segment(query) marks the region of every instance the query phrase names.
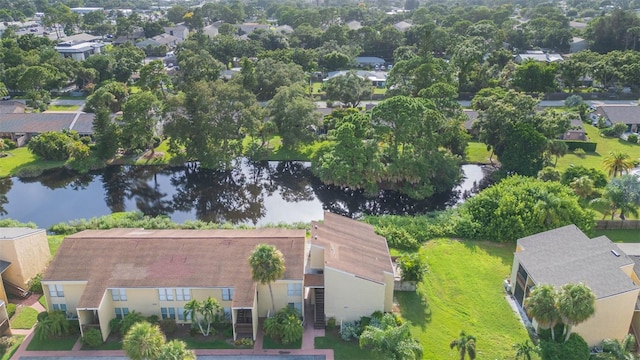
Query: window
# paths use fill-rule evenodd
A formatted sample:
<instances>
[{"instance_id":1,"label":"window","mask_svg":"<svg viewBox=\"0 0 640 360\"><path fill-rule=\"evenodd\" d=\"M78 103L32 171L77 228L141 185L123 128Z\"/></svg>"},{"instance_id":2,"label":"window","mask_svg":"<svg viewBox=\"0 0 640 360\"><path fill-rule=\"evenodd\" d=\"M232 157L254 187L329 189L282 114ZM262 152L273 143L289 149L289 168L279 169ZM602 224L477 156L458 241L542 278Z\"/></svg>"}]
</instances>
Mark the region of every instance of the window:
<instances>
[{"instance_id":1,"label":"window","mask_svg":"<svg viewBox=\"0 0 640 360\"><path fill-rule=\"evenodd\" d=\"M67 309L66 304L52 304L52 307L54 311L61 311L65 313L66 316L66 313Z\"/></svg>"},{"instance_id":2,"label":"window","mask_svg":"<svg viewBox=\"0 0 640 360\"><path fill-rule=\"evenodd\" d=\"M123 319L128 313L129 315L129 309L127 308L115 308L115 315L117 319Z\"/></svg>"},{"instance_id":3,"label":"window","mask_svg":"<svg viewBox=\"0 0 640 360\"><path fill-rule=\"evenodd\" d=\"M159 295L159 300L162 301L173 301L174 299L173 294L173 290L169 288L160 288L158 289Z\"/></svg>"},{"instance_id":4,"label":"window","mask_svg":"<svg viewBox=\"0 0 640 360\"><path fill-rule=\"evenodd\" d=\"M228 301L233 300L234 290L233 288L223 288L222 291L222 300L224 301Z\"/></svg>"},{"instance_id":5,"label":"window","mask_svg":"<svg viewBox=\"0 0 640 360\"><path fill-rule=\"evenodd\" d=\"M167 307L162 307L161 309L161 313L162 319L176 319L176 309L172 307L166 308Z\"/></svg>"},{"instance_id":6,"label":"window","mask_svg":"<svg viewBox=\"0 0 640 360\"><path fill-rule=\"evenodd\" d=\"M49 292L51 297L64 297L63 285L49 285Z\"/></svg>"},{"instance_id":7,"label":"window","mask_svg":"<svg viewBox=\"0 0 640 360\"><path fill-rule=\"evenodd\" d=\"M296 283L292 284L288 284L288 296L302 296L302 284L300 283Z\"/></svg>"},{"instance_id":8,"label":"window","mask_svg":"<svg viewBox=\"0 0 640 360\"><path fill-rule=\"evenodd\" d=\"M223 310L225 320L230 321L232 317L231 310L231 308L229 307L224 307Z\"/></svg>"},{"instance_id":9,"label":"window","mask_svg":"<svg viewBox=\"0 0 640 360\"><path fill-rule=\"evenodd\" d=\"M190 293L190 289L186 288L177 288L176 291L176 300L181 301L190 301L191 299Z\"/></svg>"},{"instance_id":10,"label":"window","mask_svg":"<svg viewBox=\"0 0 640 360\"><path fill-rule=\"evenodd\" d=\"M176 312L177 310L178 320L185 321L191 321L191 314L187 314L187 315L185 318L184 308L178 308L177 307Z\"/></svg>"},{"instance_id":11,"label":"window","mask_svg":"<svg viewBox=\"0 0 640 360\"><path fill-rule=\"evenodd\" d=\"M288 305L289 308L295 308L301 315L302 313L302 303L300 302L292 302L288 303Z\"/></svg>"},{"instance_id":12,"label":"window","mask_svg":"<svg viewBox=\"0 0 640 360\"><path fill-rule=\"evenodd\" d=\"M115 301L126 301L127 299L126 293L126 289L121 288L117 288L115 289L111 289L112 296L112 300Z\"/></svg>"}]
</instances>

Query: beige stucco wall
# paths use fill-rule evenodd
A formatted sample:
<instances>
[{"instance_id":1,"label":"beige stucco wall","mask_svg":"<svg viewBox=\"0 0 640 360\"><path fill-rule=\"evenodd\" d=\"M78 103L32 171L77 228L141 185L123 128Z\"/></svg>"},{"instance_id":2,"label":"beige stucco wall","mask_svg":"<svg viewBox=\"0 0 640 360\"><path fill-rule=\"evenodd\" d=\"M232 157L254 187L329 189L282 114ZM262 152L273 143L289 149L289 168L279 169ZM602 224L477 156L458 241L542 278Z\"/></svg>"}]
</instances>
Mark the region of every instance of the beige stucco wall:
<instances>
[{"instance_id":1,"label":"beige stucco wall","mask_svg":"<svg viewBox=\"0 0 640 360\"><path fill-rule=\"evenodd\" d=\"M1 275L0 277L0 300L5 301L3 302L8 303L8 299L5 290L4 286Z\"/></svg>"},{"instance_id":2,"label":"beige stucco wall","mask_svg":"<svg viewBox=\"0 0 640 360\"><path fill-rule=\"evenodd\" d=\"M43 281L42 284L44 293L49 311L53 310L52 304L65 304L68 312L76 313L77 305L83 293L86 286L86 282L81 282L77 281L69 282L60 281L52 282ZM51 297L49 291L49 285L63 285L64 297Z\"/></svg>"},{"instance_id":3,"label":"beige stucco wall","mask_svg":"<svg viewBox=\"0 0 640 360\"><path fill-rule=\"evenodd\" d=\"M515 288L517 279L517 272L519 267L519 263L518 258L517 259L514 255L514 259L513 261L511 274L510 279L512 290Z\"/></svg>"},{"instance_id":4,"label":"beige stucco wall","mask_svg":"<svg viewBox=\"0 0 640 360\"><path fill-rule=\"evenodd\" d=\"M596 300L596 314L585 322L574 327L573 330L581 335L590 346L594 346L599 345L602 340L606 338L617 339L622 340L628 332L634 312L636 302L640 289L621 294Z\"/></svg>"},{"instance_id":5,"label":"beige stucco wall","mask_svg":"<svg viewBox=\"0 0 640 360\"><path fill-rule=\"evenodd\" d=\"M312 245L310 248L309 253L309 262L308 264L309 268L314 269L323 269L324 267L324 249L320 247Z\"/></svg>"},{"instance_id":6,"label":"beige stucco wall","mask_svg":"<svg viewBox=\"0 0 640 360\"><path fill-rule=\"evenodd\" d=\"M387 312L391 312L393 308L393 303L394 281L394 275L390 273L385 273L385 290L384 311Z\"/></svg>"},{"instance_id":7,"label":"beige stucco wall","mask_svg":"<svg viewBox=\"0 0 640 360\"><path fill-rule=\"evenodd\" d=\"M50 259L50 252L45 230L41 230L34 233L12 239L4 239L0 240L0 259L11 262L13 264L2 274L5 279L19 286L26 288L28 281L35 275L44 271Z\"/></svg>"},{"instance_id":8,"label":"beige stucco wall","mask_svg":"<svg viewBox=\"0 0 640 360\"><path fill-rule=\"evenodd\" d=\"M98 317L100 325L100 329L104 342L107 338L111 330L109 324L110 321L115 317L113 301L111 299L111 295L106 291L103 295L103 297L98 310Z\"/></svg>"},{"instance_id":9,"label":"beige stucco wall","mask_svg":"<svg viewBox=\"0 0 640 360\"><path fill-rule=\"evenodd\" d=\"M631 278L632 278L634 273L633 270L634 264L630 264L625 266L620 267L620 268L625 274Z\"/></svg>"},{"instance_id":10,"label":"beige stucco wall","mask_svg":"<svg viewBox=\"0 0 640 360\"><path fill-rule=\"evenodd\" d=\"M279 280L272 284L273 295L275 306L275 310L277 311L287 306L289 302L296 303L301 303L304 307L304 289L302 280ZM258 317L266 317L267 315L272 309L271 299L268 285L262 285L258 284L257 289L258 293L257 300ZM302 287L301 296L288 296L288 284L296 283L301 284Z\"/></svg>"},{"instance_id":11,"label":"beige stucco wall","mask_svg":"<svg viewBox=\"0 0 640 360\"><path fill-rule=\"evenodd\" d=\"M356 320L363 316L368 316L375 311L383 311L385 307L385 285L356 277L352 275L329 268L325 268L324 274L325 278L325 313L327 318L334 317L339 323L341 320L348 321Z\"/></svg>"}]
</instances>

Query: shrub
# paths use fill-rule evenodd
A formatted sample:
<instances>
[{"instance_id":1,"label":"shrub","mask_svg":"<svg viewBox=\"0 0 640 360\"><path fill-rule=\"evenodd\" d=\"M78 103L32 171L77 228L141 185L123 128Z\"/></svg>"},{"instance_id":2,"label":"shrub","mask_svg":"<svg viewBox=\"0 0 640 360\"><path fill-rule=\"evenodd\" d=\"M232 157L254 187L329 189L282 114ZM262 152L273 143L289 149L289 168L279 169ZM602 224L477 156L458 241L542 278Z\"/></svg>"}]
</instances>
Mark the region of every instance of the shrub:
<instances>
[{"instance_id":1,"label":"shrub","mask_svg":"<svg viewBox=\"0 0 640 360\"><path fill-rule=\"evenodd\" d=\"M109 322L109 326L110 328L112 333L119 333L122 321L121 319L116 318L112 318Z\"/></svg>"},{"instance_id":2,"label":"shrub","mask_svg":"<svg viewBox=\"0 0 640 360\"><path fill-rule=\"evenodd\" d=\"M16 304L10 303L9 303L6 308L8 315L9 318L12 318L14 314L15 315L17 307Z\"/></svg>"},{"instance_id":3,"label":"shrub","mask_svg":"<svg viewBox=\"0 0 640 360\"><path fill-rule=\"evenodd\" d=\"M638 139L639 139L637 135L635 134L630 134L627 139L627 141L636 144L634 143L638 143Z\"/></svg>"},{"instance_id":4,"label":"shrub","mask_svg":"<svg viewBox=\"0 0 640 360\"><path fill-rule=\"evenodd\" d=\"M145 321L145 319L139 312L133 311L123 317L120 327L119 331L122 336L126 335L129 329L135 324L139 322Z\"/></svg>"},{"instance_id":5,"label":"shrub","mask_svg":"<svg viewBox=\"0 0 640 360\"><path fill-rule=\"evenodd\" d=\"M49 314L47 311L42 311L44 312L40 312L37 316L37 322L42 322L46 320L48 318Z\"/></svg>"},{"instance_id":6,"label":"shrub","mask_svg":"<svg viewBox=\"0 0 640 360\"><path fill-rule=\"evenodd\" d=\"M353 338L354 339L358 339L359 335L358 334L358 326L357 322L348 321L341 323L340 332L341 338L345 341L349 341Z\"/></svg>"},{"instance_id":7,"label":"shrub","mask_svg":"<svg viewBox=\"0 0 640 360\"><path fill-rule=\"evenodd\" d=\"M159 320L159 317L156 315L152 315L148 317L147 316L146 321L152 324L157 324Z\"/></svg>"},{"instance_id":8,"label":"shrub","mask_svg":"<svg viewBox=\"0 0 640 360\"><path fill-rule=\"evenodd\" d=\"M160 321L159 325L162 331L167 335L171 335L175 333L178 329L178 326L175 320L176 319L164 319Z\"/></svg>"},{"instance_id":9,"label":"shrub","mask_svg":"<svg viewBox=\"0 0 640 360\"><path fill-rule=\"evenodd\" d=\"M248 347L253 345L253 340L249 338L243 338L235 341L234 344L236 346L246 346Z\"/></svg>"},{"instance_id":10,"label":"shrub","mask_svg":"<svg viewBox=\"0 0 640 360\"><path fill-rule=\"evenodd\" d=\"M298 312L295 308L286 307L281 309L271 318L266 318L264 325L264 332L274 340L280 340L284 344L290 344L302 339L303 331L302 321Z\"/></svg>"},{"instance_id":11,"label":"shrub","mask_svg":"<svg viewBox=\"0 0 640 360\"><path fill-rule=\"evenodd\" d=\"M583 158L587 155L586 154L585 150L581 148L578 148L574 150L573 149L573 153L577 156L581 158Z\"/></svg>"},{"instance_id":12,"label":"shrub","mask_svg":"<svg viewBox=\"0 0 640 360\"><path fill-rule=\"evenodd\" d=\"M415 251L419 249L420 243L405 229L401 227L391 226L386 226L388 227L376 228L376 232L377 234L386 238L389 246L393 248L398 249L410 251Z\"/></svg>"},{"instance_id":13,"label":"shrub","mask_svg":"<svg viewBox=\"0 0 640 360\"><path fill-rule=\"evenodd\" d=\"M100 330L99 330L95 328L89 328L91 329L87 329L84 333L84 335L82 338L82 343L92 348L96 348L102 344L103 342L102 336Z\"/></svg>"},{"instance_id":14,"label":"shrub","mask_svg":"<svg viewBox=\"0 0 640 360\"><path fill-rule=\"evenodd\" d=\"M4 139L5 147L6 150L12 150L17 148L17 146L16 142L10 139Z\"/></svg>"},{"instance_id":15,"label":"shrub","mask_svg":"<svg viewBox=\"0 0 640 360\"><path fill-rule=\"evenodd\" d=\"M585 340L581 336L576 333L572 333L566 343L542 340L540 344L540 354L543 360L588 360L590 356L589 348Z\"/></svg>"},{"instance_id":16,"label":"shrub","mask_svg":"<svg viewBox=\"0 0 640 360\"><path fill-rule=\"evenodd\" d=\"M573 151L579 148L583 149L586 152L595 152L597 148L597 143L595 142L581 141L573 141L565 140L561 142L564 142L567 146L569 151Z\"/></svg>"},{"instance_id":17,"label":"shrub","mask_svg":"<svg viewBox=\"0 0 640 360\"><path fill-rule=\"evenodd\" d=\"M327 319L326 328L328 330L334 330L336 327L336 320L334 317L330 317Z\"/></svg>"},{"instance_id":18,"label":"shrub","mask_svg":"<svg viewBox=\"0 0 640 360\"><path fill-rule=\"evenodd\" d=\"M424 256L418 252L407 254L400 257L397 261L399 268L400 266L402 279L404 281L421 281L428 270L428 267L425 256Z\"/></svg>"},{"instance_id":19,"label":"shrub","mask_svg":"<svg viewBox=\"0 0 640 360\"><path fill-rule=\"evenodd\" d=\"M584 102L583 98L579 95L572 95L568 97L567 97L564 102L565 106L570 107L575 107L583 103L585 103Z\"/></svg>"},{"instance_id":20,"label":"shrub","mask_svg":"<svg viewBox=\"0 0 640 360\"><path fill-rule=\"evenodd\" d=\"M33 278L29 280L28 284L29 290L30 291L34 293L43 294L43 290L41 282L42 277L42 273L37 273Z\"/></svg>"},{"instance_id":21,"label":"shrub","mask_svg":"<svg viewBox=\"0 0 640 360\"><path fill-rule=\"evenodd\" d=\"M597 169L591 168L587 168L583 166L574 166L572 165L563 172L560 182L564 185L568 185L574 180L583 176L587 176L593 181L596 188L604 188L608 182L608 178L606 174L602 171Z\"/></svg>"},{"instance_id":22,"label":"shrub","mask_svg":"<svg viewBox=\"0 0 640 360\"><path fill-rule=\"evenodd\" d=\"M4 337L0 337L0 355L2 354L8 349L15 344L15 340L13 337L7 336L2 336Z\"/></svg>"}]
</instances>

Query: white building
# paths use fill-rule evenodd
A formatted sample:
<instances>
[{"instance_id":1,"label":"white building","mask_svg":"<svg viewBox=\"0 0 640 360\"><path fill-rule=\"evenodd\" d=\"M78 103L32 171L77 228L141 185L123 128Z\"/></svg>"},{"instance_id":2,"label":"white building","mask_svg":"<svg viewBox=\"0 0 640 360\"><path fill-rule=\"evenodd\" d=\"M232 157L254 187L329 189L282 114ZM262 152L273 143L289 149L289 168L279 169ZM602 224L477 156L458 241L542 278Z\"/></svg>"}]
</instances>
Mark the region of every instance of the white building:
<instances>
[{"instance_id":1,"label":"white building","mask_svg":"<svg viewBox=\"0 0 640 360\"><path fill-rule=\"evenodd\" d=\"M82 61L94 54L98 54L103 52L105 45L104 43L96 42L83 42L75 44L70 42L63 42L58 44L54 49L65 58L71 58L78 61Z\"/></svg>"}]
</instances>

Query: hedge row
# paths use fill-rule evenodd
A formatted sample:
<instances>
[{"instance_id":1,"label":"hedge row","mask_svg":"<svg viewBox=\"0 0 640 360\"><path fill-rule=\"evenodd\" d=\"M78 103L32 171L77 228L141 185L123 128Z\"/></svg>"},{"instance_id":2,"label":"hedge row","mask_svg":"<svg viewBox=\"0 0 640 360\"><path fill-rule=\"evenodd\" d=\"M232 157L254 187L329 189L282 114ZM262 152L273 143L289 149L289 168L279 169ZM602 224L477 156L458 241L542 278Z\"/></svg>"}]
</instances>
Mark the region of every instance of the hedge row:
<instances>
[{"instance_id":1,"label":"hedge row","mask_svg":"<svg viewBox=\"0 0 640 360\"><path fill-rule=\"evenodd\" d=\"M586 152L595 152L596 150L597 144L596 142L576 141L563 141L568 147L569 151L572 151L579 148L583 149Z\"/></svg>"}]
</instances>

